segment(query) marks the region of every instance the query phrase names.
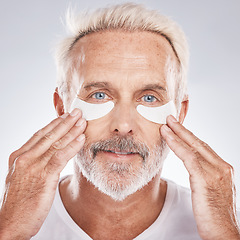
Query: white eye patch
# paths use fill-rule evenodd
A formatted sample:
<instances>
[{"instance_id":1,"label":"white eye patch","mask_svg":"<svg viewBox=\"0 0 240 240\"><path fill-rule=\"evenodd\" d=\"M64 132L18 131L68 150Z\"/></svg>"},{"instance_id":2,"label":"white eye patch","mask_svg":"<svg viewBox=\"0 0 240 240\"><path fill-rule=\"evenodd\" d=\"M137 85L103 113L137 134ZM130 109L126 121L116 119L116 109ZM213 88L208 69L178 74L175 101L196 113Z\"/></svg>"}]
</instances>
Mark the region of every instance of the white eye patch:
<instances>
[{"instance_id":1,"label":"white eye patch","mask_svg":"<svg viewBox=\"0 0 240 240\"><path fill-rule=\"evenodd\" d=\"M172 100L167 103L167 104L157 107L147 107L142 105L138 105L137 108L138 113L148 120L159 124L166 124L166 120L167 116L172 115L175 117L176 117L176 108L174 103Z\"/></svg>"},{"instance_id":2,"label":"white eye patch","mask_svg":"<svg viewBox=\"0 0 240 240\"><path fill-rule=\"evenodd\" d=\"M94 120L102 117L108 114L114 107L114 103L110 101L106 102L107 103L95 104L86 102L76 97L71 106L71 110L75 109L73 108L78 108L82 110L83 116L86 120ZM172 115L176 117L176 110L175 105L173 101L171 101L166 104L162 106L156 107L147 107L142 105L138 105L136 109L141 116L150 121L160 124L166 124L166 120L167 116Z\"/></svg>"},{"instance_id":3,"label":"white eye patch","mask_svg":"<svg viewBox=\"0 0 240 240\"><path fill-rule=\"evenodd\" d=\"M114 105L114 103L110 101L106 102L107 103L95 104L86 102L76 97L71 106L71 110L75 109L73 108L78 108L82 110L83 116L86 120L94 120L102 117L106 115L113 109Z\"/></svg>"}]
</instances>

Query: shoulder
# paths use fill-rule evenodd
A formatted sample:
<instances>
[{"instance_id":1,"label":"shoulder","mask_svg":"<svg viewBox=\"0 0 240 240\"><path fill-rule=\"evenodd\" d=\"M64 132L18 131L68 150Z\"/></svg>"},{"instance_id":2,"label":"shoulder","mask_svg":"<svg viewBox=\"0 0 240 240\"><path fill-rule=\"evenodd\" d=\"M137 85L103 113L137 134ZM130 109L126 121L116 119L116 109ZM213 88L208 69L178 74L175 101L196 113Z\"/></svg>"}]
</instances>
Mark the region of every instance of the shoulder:
<instances>
[{"instance_id":1,"label":"shoulder","mask_svg":"<svg viewBox=\"0 0 240 240\"><path fill-rule=\"evenodd\" d=\"M74 229L76 229L76 224L72 221L65 208L62 202L59 191L59 185L58 185L53 203L48 215L39 231L32 239L40 240L51 239L53 240L58 239L70 239L74 240L79 238L75 233ZM62 177L59 182L63 181L67 177ZM80 238L83 239L85 238Z\"/></svg>"},{"instance_id":2,"label":"shoulder","mask_svg":"<svg viewBox=\"0 0 240 240\"><path fill-rule=\"evenodd\" d=\"M237 215L239 223L240 223L240 208L237 208Z\"/></svg>"},{"instance_id":3,"label":"shoulder","mask_svg":"<svg viewBox=\"0 0 240 240\"><path fill-rule=\"evenodd\" d=\"M173 200L173 204L178 205L182 205L190 209L192 208L191 194L191 190L190 189L177 184L174 182L170 180L165 179L165 180L167 183L167 197L172 199Z\"/></svg>"},{"instance_id":4,"label":"shoulder","mask_svg":"<svg viewBox=\"0 0 240 240\"><path fill-rule=\"evenodd\" d=\"M191 193L190 189L179 185L172 181L164 179L167 183L168 187L167 188L167 193L166 198L165 205L168 209L165 223L168 229L168 233L172 238L170 239L177 239L175 238L177 235L178 239L192 239L190 240L200 239L198 234L197 227L194 216L192 206Z\"/></svg>"}]
</instances>

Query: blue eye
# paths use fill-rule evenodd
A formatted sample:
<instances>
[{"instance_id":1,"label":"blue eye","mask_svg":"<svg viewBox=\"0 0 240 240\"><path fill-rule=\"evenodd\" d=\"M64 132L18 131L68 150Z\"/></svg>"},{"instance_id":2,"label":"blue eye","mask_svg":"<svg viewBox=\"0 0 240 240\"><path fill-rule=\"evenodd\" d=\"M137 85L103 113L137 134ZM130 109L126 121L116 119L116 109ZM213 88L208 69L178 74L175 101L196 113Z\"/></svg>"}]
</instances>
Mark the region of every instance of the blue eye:
<instances>
[{"instance_id":1,"label":"blue eye","mask_svg":"<svg viewBox=\"0 0 240 240\"><path fill-rule=\"evenodd\" d=\"M93 96L95 96L96 99L100 100L105 99L106 94L102 92L96 92L98 93L94 93Z\"/></svg>"},{"instance_id":2,"label":"blue eye","mask_svg":"<svg viewBox=\"0 0 240 240\"><path fill-rule=\"evenodd\" d=\"M145 102L153 102L157 99L152 95L146 95L143 97Z\"/></svg>"}]
</instances>

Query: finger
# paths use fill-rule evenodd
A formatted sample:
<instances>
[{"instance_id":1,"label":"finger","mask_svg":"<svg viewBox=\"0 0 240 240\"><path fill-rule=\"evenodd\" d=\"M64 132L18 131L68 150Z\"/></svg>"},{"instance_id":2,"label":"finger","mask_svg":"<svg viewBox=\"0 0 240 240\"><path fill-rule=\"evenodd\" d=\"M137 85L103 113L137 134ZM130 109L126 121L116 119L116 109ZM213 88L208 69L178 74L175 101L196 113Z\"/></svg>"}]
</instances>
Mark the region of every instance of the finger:
<instances>
[{"instance_id":1,"label":"finger","mask_svg":"<svg viewBox=\"0 0 240 240\"><path fill-rule=\"evenodd\" d=\"M177 157L181 159L186 168L190 175L190 176L194 174L195 172L199 172L198 173L203 171L202 164L203 159L199 153L195 151L187 144L174 133L167 125L163 125L160 129L162 137L164 138L171 150L175 153Z\"/></svg>"},{"instance_id":2,"label":"finger","mask_svg":"<svg viewBox=\"0 0 240 240\"><path fill-rule=\"evenodd\" d=\"M69 132L56 142L52 144L50 148L42 155L38 158L35 160L42 163L46 165L47 163L57 151L63 149L75 139L81 135L84 131L86 127L86 120L82 118L80 118L74 126Z\"/></svg>"},{"instance_id":3,"label":"finger","mask_svg":"<svg viewBox=\"0 0 240 240\"><path fill-rule=\"evenodd\" d=\"M60 173L66 165L68 161L72 158L80 151L84 144L85 140L85 135L83 134L81 135L75 139L64 148L60 150L57 151L48 162L46 166L45 167L45 171L49 173Z\"/></svg>"},{"instance_id":4,"label":"finger","mask_svg":"<svg viewBox=\"0 0 240 240\"><path fill-rule=\"evenodd\" d=\"M61 149L65 148L68 144L83 133L86 128L86 126L87 124L85 119L84 118L80 118L72 128L71 128L69 132L56 142L52 144L51 148L58 150Z\"/></svg>"},{"instance_id":5,"label":"finger","mask_svg":"<svg viewBox=\"0 0 240 240\"><path fill-rule=\"evenodd\" d=\"M209 147L206 143L202 141L198 138L191 132L188 130L181 124L172 116L169 116L167 119L167 123L174 133L186 143L196 151L200 153L204 158L210 162L215 165L219 165L220 162L224 163L224 161Z\"/></svg>"},{"instance_id":6,"label":"finger","mask_svg":"<svg viewBox=\"0 0 240 240\"><path fill-rule=\"evenodd\" d=\"M46 134L52 130L69 115L66 112L65 114L57 118L52 121L47 125L35 133L22 147L12 153L9 158L9 170L13 164L15 159L30 149Z\"/></svg>"},{"instance_id":7,"label":"finger","mask_svg":"<svg viewBox=\"0 0 240 240\"><path fill-rule=\"evenodd\" d=\"M72 113L65 119L61 122L53 129L42 137L30 150L26 153L28 158L34 159L39 157L43 154L50 148L53 143L57 141L69 132L70 128L71 129L81 116L81 111L78 109L74 109Z\"/></svg>"}]
</instances>

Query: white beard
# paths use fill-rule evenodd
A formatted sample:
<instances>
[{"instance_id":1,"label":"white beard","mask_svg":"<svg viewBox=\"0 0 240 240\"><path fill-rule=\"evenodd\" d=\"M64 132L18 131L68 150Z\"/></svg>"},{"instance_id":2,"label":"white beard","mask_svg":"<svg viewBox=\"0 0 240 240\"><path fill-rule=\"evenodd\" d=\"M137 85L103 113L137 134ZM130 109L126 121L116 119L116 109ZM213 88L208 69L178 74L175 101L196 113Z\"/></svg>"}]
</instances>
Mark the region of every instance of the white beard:
<instances>
[{"instance_id":1,"label":"white beard","mask_svg":"<svg viewBox=\"0 0 240 240\"><path fill-rule=\"evenodd\" d=\"M104 162L100 161L96 161L94 155L90 149L85 146L81 150L77 156L76 162L80 169L84 177L94 185L100 191L105 194L109 196L116 201L122 201L128 196L134 193L139 190L146 185L161 171L163 163L168 154L169 150L165 142L161 142L158 146L155 147L153 151L149 153L148 157L144 159L138 155L141 160L140 166L134 166L133 162L127 163L123 162L121 163L109 161L104 159Z\"/></svg>"}]
</instances>

